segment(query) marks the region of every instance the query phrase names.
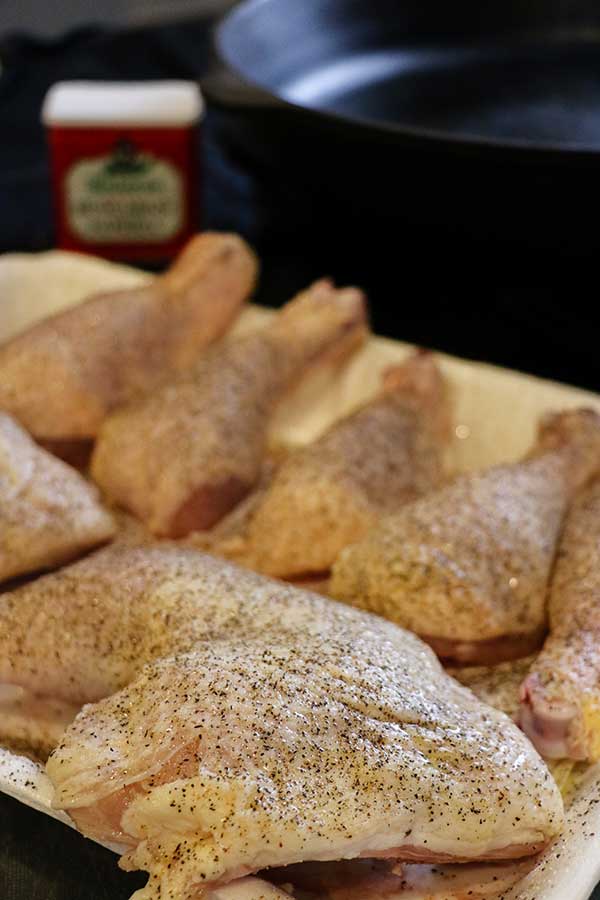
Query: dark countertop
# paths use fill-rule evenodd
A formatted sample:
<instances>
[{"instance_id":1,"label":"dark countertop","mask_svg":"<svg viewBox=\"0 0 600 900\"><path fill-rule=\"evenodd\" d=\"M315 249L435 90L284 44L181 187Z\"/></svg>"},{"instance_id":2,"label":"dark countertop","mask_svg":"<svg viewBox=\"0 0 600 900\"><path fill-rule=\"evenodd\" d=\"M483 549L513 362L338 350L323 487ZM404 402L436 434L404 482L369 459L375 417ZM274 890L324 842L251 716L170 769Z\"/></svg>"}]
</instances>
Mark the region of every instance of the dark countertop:
<instances>
[{"instance_id":1,"label":"dark countertop","mask_svg":"<svg viewBox=\"0 0 600 900\"><path fill-rule=\"evenodd\" d=\"M55 820L21 804L8 796L0 794L0 897L4 900L127 900L133 892L144 885L146 878L142 873L125 873L118 869L116 855Z\"/></svg>"},{"instance_id":2,"label":"dark countertop","mask_svg":"<svg viewBox=\"0 0 600 900\"><path fill-rule=\"evenodd\" d=\"M600 390L595 331L596 260L497 245L467 242L455 235L434 235L406 226L376 234L367 222L351 228L316 220L285 179L261 184L235 165L218 144L219 118L212 112L203 128L204 186L202 194L203 222L208 227L237 229L255 242L263 259L263 275L258 300L276 306L311 278L327 274L368 287L376 331L475 358L481 358ZM0 251L45 249L53 245L46 151L38 113L47 87L61 78L196 78L204 72L208 56L208 22L198 21L119 33L90 28L53 43L42 43L19 35L1 44L0 110L3 138L0 147ZM113 854L7 797L0 795L0 900L125 900L145 879L118 871Z\"/></svg>"}]
</instances>

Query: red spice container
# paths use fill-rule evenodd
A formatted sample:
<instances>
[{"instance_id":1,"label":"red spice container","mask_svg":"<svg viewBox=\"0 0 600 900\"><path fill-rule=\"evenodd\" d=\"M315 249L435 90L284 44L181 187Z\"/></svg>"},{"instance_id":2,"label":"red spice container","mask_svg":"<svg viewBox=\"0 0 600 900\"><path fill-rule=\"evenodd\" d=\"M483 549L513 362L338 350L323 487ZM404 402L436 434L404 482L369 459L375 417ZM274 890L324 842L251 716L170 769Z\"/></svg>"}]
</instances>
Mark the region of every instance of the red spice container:
<instances>
[{"instance_id":1,"label":"red spice container","mask_svg":"<svg viewBox=\"0 0 600 900\"><path fill-rule=\"evenodd\" d=\"M59 82L50 89L43 104L42 119L47 128L50 148L58 246L111 258L152 262L172 259L198 226L196 219L198 166L197 153L197 125L203 113L203 103L197 84L185 81L129 82L77 82Z\"/></svg>"}]
</instances>

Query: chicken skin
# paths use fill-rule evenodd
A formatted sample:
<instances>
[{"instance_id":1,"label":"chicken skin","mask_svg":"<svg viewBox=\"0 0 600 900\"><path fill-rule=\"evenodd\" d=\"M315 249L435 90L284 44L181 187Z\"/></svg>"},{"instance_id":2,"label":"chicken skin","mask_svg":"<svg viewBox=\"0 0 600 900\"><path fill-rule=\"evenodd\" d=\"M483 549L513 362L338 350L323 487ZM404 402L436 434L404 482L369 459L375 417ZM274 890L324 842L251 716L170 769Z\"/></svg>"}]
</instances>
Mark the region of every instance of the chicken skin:
<instances>
[{"instance_id":1,"label":"chicken skin","mask_svg":"<svg viewBox=\"0 0 600 900\"><path fill-rule=\"evenodd\" d=\"M86 481L79 473L34 443L27 433L8 415L0 413L0 581L42 569L49 569L74 559L89 550L111 539L117 529L113 518L100 502L97 489Z\"/></svg>"},{"instance_id":2,"label":"chicken skin","mask_svg":"<svg viewBox=\"0 0 600 900\"><path fill-rule=\"evenodd\" d=\"M546 627L546 594L556 549L567 507L575 494L600 468L600 416L586 409L552 415L542 423L536 447L525 460L457 478L453 483L416 501L382 522L361 541L343 550L333 568L329 591L336 598L380 614L422 636L441 657L459 662L489 664L528 655L542 643Z\"/></svg>"},{"instance_id":3,"label":"chicken skin","mask_svg":"<svg viewBox=\"0 0 600 900\"><path fill-rule=\"evenodd\" d=\"M568 516L561 541L549 595L549 636L521 688L520 724L541 753L546 757L596 761L600 760L600 481L595 481L577 497Z\"/></svg>"},{"instance_id":4,"label":"chicken skin","mask_svg":"<svg viewBox=\"0 0 600 900\"><path fill-rule=\"evenodd\" d=\"M150 663L127 688L93 706L85 706L48 761L47 770L55 785L57 806L67 810L83 832L128 846L120 865L150 872L150 881L139 898L192 898L200 885L218 884L267 867L315 859L367 857L446 862L526 856L542 848L560 820L560 801L540 759L527 747L527 740L508 719L482 706L471 694L448 680L419 641L408 633L389 642L378 635L379 654L365 621L365 635L325 625L323 638L287 635L280 640L226 638L198 643L191 652ZM542 808L517 796L523 777ZM470 810L463 821L455 814L461 809ZM389 671L382 677L380 670L384 657Z\"/></svg>"},{"instance_id":5,"label":"chicken skin","mask_svg":"<svg viewBox=\"0 0 600 900\"><path fill-rule=\"evenodd\" d=\"M404 364L387 371L384 380L384 388L380 395L330 428L313 443L290 454L280 466L250 514L245 533L214 544L214 550L266 574L287 578L296 578L328 571L342 548L362 538L383 514L395 512L405 503L438 486L443 478L443 449L449 430L449 406L442 377L431 353L417 353Z\"/></svg>"},{"instance_id":6,"label":"chicken skin","mask_svg":"<svg viewBox=\"0 0 600 900\"><path fill-rule=\"evenodd\" d=\"M204 348L224 334L253 288L257 272L257 259L243 240L235 235L206 233L193 238L169 270L149 285L124 291L95 295L85 302L42 321L0 347L0 408L12 414L38 441L66 459L80 461L85 458L104 418L116 407L154 388L167 377L190 368Z\"/></svg>"},{"instance_id":7,"label":"chicken skin","mask_svg":"<svg viewBox=\"0 0 600 900\"><path fill-rule=\"evenodd\" d=\"M327 280L317 282L284 307L265 328L217 348L205 355L191 373L171 382L142 401L114 413L103 425L92 459L92 476L111 499L140 518L155 535L175 538L212 527L253 488L259 479L266 448L267 427L276 403L310 365L326 355L340 357L359 346L366 335L364 295L355 288L336 289Z\"/></svg>"},{"instance_id":8,"label":"chicken skin","mask_svg":"<svg viewBox=\"0 0 600 900\"><path fill-rule=\"evenodd\" d=\"M106 549L81 562L0 597L0 679L68 701L88 701L48 760L47 771L55 787L55 807L67 810L84 834L122 846L122 867L148 870L148 885L136 895L137 900L198 900L220 885L262 869L309 860L334 860L361 857L436 862L518 858L538 852L561 829L562 800L543 762L516 726L446 675L431 650L415 636L382 619L193 551L171 547Z\"/></svg>"}]
</instances>

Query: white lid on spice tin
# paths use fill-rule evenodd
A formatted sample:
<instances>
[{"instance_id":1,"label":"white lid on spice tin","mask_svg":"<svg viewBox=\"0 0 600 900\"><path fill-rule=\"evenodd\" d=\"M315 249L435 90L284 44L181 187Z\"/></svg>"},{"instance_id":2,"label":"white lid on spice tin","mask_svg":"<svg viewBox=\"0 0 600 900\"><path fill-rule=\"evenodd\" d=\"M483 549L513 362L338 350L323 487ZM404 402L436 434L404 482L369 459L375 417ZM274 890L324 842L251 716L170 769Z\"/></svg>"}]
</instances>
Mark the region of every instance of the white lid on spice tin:
<instances>
[{"instance_id":1,"label":"white lid on spice tin","mask_svg":"<svg viewBox=\"0 0 600 900\"><path fill-rule=\"evenodd\" d=\"M47 92L42 109L42 120L46 125L72 127L117 125L171 127L191 125L200 119L204 110L204 102L196 82L180 80L160 80L139 82L82 81L65 81L56 83Z\"/></svg>"}]
</instances>

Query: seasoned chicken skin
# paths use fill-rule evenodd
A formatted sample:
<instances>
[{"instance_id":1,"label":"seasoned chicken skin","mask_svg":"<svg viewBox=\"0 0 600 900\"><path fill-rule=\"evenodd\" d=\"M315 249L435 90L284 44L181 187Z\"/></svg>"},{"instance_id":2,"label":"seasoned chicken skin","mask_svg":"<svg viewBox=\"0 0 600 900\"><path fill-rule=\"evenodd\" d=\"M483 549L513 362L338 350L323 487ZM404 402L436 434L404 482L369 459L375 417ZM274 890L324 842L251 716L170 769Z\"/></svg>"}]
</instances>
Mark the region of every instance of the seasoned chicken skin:
<instances>
[{"instance_id":1,"label":"seasoned chicken skin","mask_svg":"<svg viewBox=\"0 0 600 900\"><path fill-rule=\"evenodd\" d=\"M549 596L549 621L550 633L521 690L520 724L542 754L550 758L570 757L574 760L600 760L600 481L596 481L580 493L569 512L560 544Z\"/></svg>"},{"instance_id":2,"label":"seasoned chicken skin","mask_svg":"<svg viewBox=\"0 0 600 900\"><path fill-rule=\"evenodd\" d=\"M253 288L257 272L257 259L242 239L230 234L207 233L193 238L169 270L150 285L119 292L95 295L85 302L42 321L0 348L0 408L10 412L40 441L59 453L72 456L90 445L106 415L116 407L157 386L166 377L191 367L200 352L226 331Z\"/></svg>"},{"instance_id":3,"label":"seasoned chicken skin","mask_svg":"<svg viewBox=\"0 0 600 900\"><path fill-rule=\"evenodd\" d=\"M333 859L361 856L440 861L519 857L540 850L560 822L561 804L544 766L512 723L483 706L470 693L449 681L421 643L407 634L393 641L369 633L366 622L364 635L326 626L324 638L286 635L282 640L228 638L203 642L188 653L150 663L126 689L81 712L49 760L47 770L55 785L57 806L68 810L83 832L131 847L121 861L123 868L148 870L151 879L139 898L191 898L200 885L223 882L261 868L313 859ZM535 798L517 799L524 778ZM461 822L459 810L470 810Z\"/></svg>"},{"instance_id":4,"label":"seasoned chicken skin","mask_svg":"<svg viewBox=\"0 0 600 900\"><path fill-rule=\"evenodd\" d=\"M587 409L552 415L542 424L536 447L526 460L459 477L452 484L416 501L372 530L362 541L342 551L333 568L330 589L332 596L378 613L419 634L434 647L438 655L461 662L491 663L526 655L542 643L546 625L546 594L557 544L566 510L576 491L600 469L600 416Z\"/></svg>"},{"instance_id":5,"label":"seasoned chicken skin","mask_svg":"<svg viewBox=\"0 0 600 900\"><path fill-rule=\"evenodd\" d=\"M363 293L353 288L336 290L326 279L315 284L286 305L265 328L219 347L204 356L190 374L168 384L140 402L116 412L103 425L92 460L92 475L105 492L118 504L136 514L156 535L176 537L211 527L252 489L259 477L265 450L267 426L276 402L311 363L328 354L342 354L358 347L366 333Z\"/></svg>"},{"instance_id":6,"label":"seasoned chicken skin","mask_svg":"<svg viewBox=\"0 0 600 900\"><path fill-rule=\"evenodd\" d=\"M86 834L122 845L124 868L145 868L151 876L138 900L201 898L211 887L266 867L308 860L371 857L421 861L456 861L527 856L544 846L561 828L561 799L543 763L523 734L502 714L481 704L470 692L445 675L433 653L419 639L384 620L192 551L171 547L110 549L0 598L1 680L79 702L113 695L84 707L48 761L47 771L55 786L55 806L67 810Z\"/></svg>"},{"instance_id":7,"label":"seasoned chicken skin","mask_svg":"<svg viewBox=\"0 0 600 900\"><path fill-rule=\"evenodd\" d=\"M52 568L77 557L110 539L117 529L110 514L101 504L97 489L86 481L79 473L34 443L27 433L8 415L0 413L0 581L37 570Z\"/></svg>"},{"instance_id":8,"label":"seasoned chicken skin","mask_svg":"<svg viewBox=\"0 0 600 900\"><path fill-rule=\"evenodd\" d=\"M397 511L399 507L440 484L443 476L442 451L449 432L449 411L445 387L439 370L431 354L418 352L404 364L386 372L383 390L379 396L330 428L313 443L290 454L282 463L250 516L245 535L215 543L215 550L265 574L291 578L328 570L343 547L360 539L385 514Z\"/></svg>"},{"instance_id":9,"label":"seasoned chicken skin","mask_svg":"<svg viewBox=\"0 0 600 900\"><path fill-rule=\"evenodd\" d=\"M46 695L80 705L108 696L131 682L145 664L158 658L188 652L200 641L233 636L266 638L288 632L319 633L325 621L369 623L385 633L400 634L391 624L318 596L260 576L195 550L164 543L139 547L112 545L50 575L43 576L12 591L0 594L0 683L18 685L36 695Z\"/></svg>"}]
</instances>

